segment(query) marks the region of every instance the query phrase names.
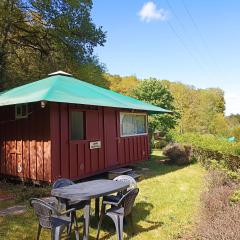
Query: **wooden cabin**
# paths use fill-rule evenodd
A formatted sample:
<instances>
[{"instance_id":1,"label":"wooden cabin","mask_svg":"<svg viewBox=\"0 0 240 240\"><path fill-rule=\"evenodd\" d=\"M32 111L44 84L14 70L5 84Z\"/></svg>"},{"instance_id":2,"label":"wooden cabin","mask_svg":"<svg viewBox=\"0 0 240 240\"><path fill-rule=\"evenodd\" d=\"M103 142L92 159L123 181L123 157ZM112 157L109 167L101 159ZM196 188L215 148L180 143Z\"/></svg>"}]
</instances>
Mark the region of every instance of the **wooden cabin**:
<instances>
[{"instance_id":1,"label":"wooden cabin","mask_svg":"<svg viewBox=\"0 0 240 240\"><path fill-rule=\"evenodd\" d=\"M59 178L69 178L73 180L79 179L115 168L125 166L139 161L148 160L150 154L147 127L147 113L163 113L169 111L90 84L74 78L69 74L62 72L57 72L44 79L12 89L0 94L0 175L9 176L25 180L44 182L52 182Z\"/></svg>"}]
</instances>

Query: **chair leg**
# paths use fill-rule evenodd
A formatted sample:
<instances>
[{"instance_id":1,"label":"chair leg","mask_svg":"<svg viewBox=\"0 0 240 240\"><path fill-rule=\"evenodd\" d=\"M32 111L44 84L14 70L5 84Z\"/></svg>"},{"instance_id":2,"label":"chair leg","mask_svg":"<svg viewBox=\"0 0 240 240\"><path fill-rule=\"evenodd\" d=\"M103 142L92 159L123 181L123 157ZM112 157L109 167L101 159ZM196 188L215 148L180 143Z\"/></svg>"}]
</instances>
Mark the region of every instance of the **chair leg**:
<instances>
[{"instance_id":1,"label":"chair leg","mask_svg":"<svg viewBox=\"0 0 240 240\"><path fill-rule=\"evenodd\" d=\"M97 198L95 200L95 218L99 219L99 206L100 200L101 199Z\"/></svg>"},{"instance_id":2,"label":"chair leg","mask_svg":"<svg viewBox=\"0 0 240 240\"><path fill-rule=\"evenodd\" d=\"M132 234L135 234L135 231L134 226L132 213L130 213L129 218L131 226L132 232Z\"/></svg>"},{"instance_id":3,"label":"chair leg","mask_svg":"<svg viewBox=\"0 0 240 240\"><path fill-rule=\"evenodd\" d=\"M97 234L96 240L97 239L98 240L99 238L99 237L101 226L105 212L105 205L102 205L100 217L98 225Z\"/></svg>"},{"instance_id":4,"label":"chair leg","mask_svg":"<svg viewBox=\"0 0 240 240\"><path fill-rule=\"evenodd\" d=\"M117 235L117 239L119 240L123 240L123 216L121 215L117 215L113 214L115 215L108 215L113 221L115 225Z\"/></svg>"},{"instance_id":5,"label":"chair leg","mask_svg":"<svg viewBox=\"0 0 240 240\"><path fill-rule=\"evenodd\" d=\"M79 231L78 227L77 218L76 212L73 212L72 219L73 217L72 222L74 223L74 227L75 235L76 240L79 240ZM71 230L70 228L70 232L71 234Z\"/></svg>"},{"instance_id":6,"label":"chair leg","mask_svg":"<svg viewBox=\"0 0 240 240\"><path fill-rule=\"evenodd\" d=\"M51 239L54 240L60 240L61 232L61 227L55 227L57 228L53 228L52 231Z\"/></svg>"},{"instance_id":7,"label":"chair leg","mask_svg":"<svg viewBox=\"0 0 240 240\"><path fill-rule=\"evenodd\" d=\"M71 223L67 225L67 238L70 239L71 239L72 227L72 221Z\"/></svg>"},{"instance_id":8,"label":"chair leg","mask_svg":"<svg viewBox=\"0 0 240 240\"><path fill-rule=\"evenodd\" d=\"M91 203L89 200L88 204L87 202L84 208L84 229L83 236L83 240L88 240L89 234L89 230L90 214L90 207Z\"/></svg>"},{"instance_id":9,"label":"chair leg","mask_svg":"<svg viewBox=\"0 0 240 240\"><path fill-rule=\"evenodd\" d=\"M40 236L42 227L39 223L38 228L38 230L36 239L39 240L40 238Z\"/></svg>"},{"instance_id":10,"label":"chair leg","mask_svg":"<svg viewBox=\"0 0 240 240\"><path fill-rule=\"evenodd\" d=\"M122 240L123 238L123 217L124 219L123 215L119 215L118 218L119 223L119 227L118 240Z\"/></svg>"}]
</instances>

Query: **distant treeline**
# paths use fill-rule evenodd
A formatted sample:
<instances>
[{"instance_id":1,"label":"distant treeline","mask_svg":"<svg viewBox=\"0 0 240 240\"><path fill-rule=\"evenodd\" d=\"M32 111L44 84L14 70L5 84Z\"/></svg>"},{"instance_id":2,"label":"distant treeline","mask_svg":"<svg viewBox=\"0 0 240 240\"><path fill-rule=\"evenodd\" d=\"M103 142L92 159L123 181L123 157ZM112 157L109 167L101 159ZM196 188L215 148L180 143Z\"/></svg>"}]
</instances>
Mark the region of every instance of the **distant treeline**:
<instances>
[{"instance_id":1,"label":"distant treeline","mask_svg":"<svg viewBox=\"0 0 240 240\"><path fill-rule=\"evenodd\" d=\"M175 128L178 133L195 132L204 133L227 137L230 136L234 136L240 140L240 115L233 115L226 117L224 113L225 107L224 90L217 88L199 89L193 86L187 85L180 82L173 82L166 80L159 80L152 78L145 80L140 80L135 76L122 77L118 75L105 74L105 77L109 83L109 88L127 95L131 96L135 88L147 81L157 81L171 93L173 100L174 109L180 116L177 121Z\"/></svg>"}]
</instances>

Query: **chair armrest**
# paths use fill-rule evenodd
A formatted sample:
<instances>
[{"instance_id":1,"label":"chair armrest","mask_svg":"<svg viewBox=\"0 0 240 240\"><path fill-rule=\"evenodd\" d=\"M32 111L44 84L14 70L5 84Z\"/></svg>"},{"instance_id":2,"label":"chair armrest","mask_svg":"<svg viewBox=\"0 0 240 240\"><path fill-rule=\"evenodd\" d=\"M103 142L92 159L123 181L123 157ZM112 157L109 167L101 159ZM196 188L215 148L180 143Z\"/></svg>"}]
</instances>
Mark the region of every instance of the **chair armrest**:
<instances>
[{"instance_id":1,"label":"chair armrest","mask_svg":"<svg viewBox=\"0 0 240 240\"><path fill-rule=\"evenodd\" d=\"M71 209L65 211L59 214L60 216L65 215L69 213L75 212L77 210L75 208L71 208Z\"/></svg>"},{"instance_id":2,"label":"chair armrest","mask_svg":"<svg viewBox=\"0 0 240 240\"><path fill-rule=\"evenodd\" d=\"M121 195L106 195L108 196L104 196L103 199L105 201L111 201L115 202L119 201L119 199L123 196Z\"/></svg>"},{"instance_id":3,"label":"chair armrest","mask_svg":"<svg viewBox=\"0 0 240 240\"><path fill-rule=\"evenodd\" d=\"M119 202L116 202L104 200L103 203L103 205L108 205L106 204L112 205L117 207L118 205L119 207Z\"/></svg>"}]
</instances>

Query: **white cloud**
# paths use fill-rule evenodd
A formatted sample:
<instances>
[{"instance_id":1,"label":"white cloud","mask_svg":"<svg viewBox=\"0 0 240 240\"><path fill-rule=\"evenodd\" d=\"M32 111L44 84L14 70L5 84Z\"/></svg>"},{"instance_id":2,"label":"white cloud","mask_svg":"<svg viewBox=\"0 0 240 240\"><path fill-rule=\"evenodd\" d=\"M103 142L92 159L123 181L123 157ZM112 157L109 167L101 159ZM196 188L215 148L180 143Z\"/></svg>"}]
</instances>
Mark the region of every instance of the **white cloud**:
<instances>
[{"instance_id":1,"label":"white cloud","mask_svg":"<svg viewBox=\"0 0 240 240\"><path fill-rule=\"evenodd\" d=\"M153 20L165 21L167 20L169 15L168 11L164 10L163 8L159 9L157 9L157 7L155 3L151 1L150 1L146 3L145 3L142 8L139 12L138 15L139 15L141 20L144 21L149 22Z\"/></svg>"}]
</instances>

